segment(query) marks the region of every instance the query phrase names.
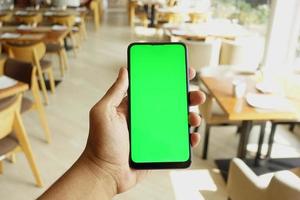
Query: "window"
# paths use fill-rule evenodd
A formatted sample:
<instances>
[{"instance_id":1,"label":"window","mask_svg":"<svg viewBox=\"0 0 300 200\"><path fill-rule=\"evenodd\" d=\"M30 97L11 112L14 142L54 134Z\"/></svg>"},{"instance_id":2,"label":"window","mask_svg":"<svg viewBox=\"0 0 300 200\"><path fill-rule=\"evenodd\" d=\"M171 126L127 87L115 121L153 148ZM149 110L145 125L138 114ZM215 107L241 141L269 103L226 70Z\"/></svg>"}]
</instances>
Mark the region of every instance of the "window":
<instances>
[{"instance_id":1,"label":"window","mask_svg":"<svg viewBox=\"0 0 300 200\"><path fill-rule=\"evenodd\" d=\"M268 22L269 18L270 8L270 0L211 0L212 4L212 9L213 9L212 13L213 17L220 18L226 18L238 23L264 36L266 35Z\"/></svg>"}]
</instances>

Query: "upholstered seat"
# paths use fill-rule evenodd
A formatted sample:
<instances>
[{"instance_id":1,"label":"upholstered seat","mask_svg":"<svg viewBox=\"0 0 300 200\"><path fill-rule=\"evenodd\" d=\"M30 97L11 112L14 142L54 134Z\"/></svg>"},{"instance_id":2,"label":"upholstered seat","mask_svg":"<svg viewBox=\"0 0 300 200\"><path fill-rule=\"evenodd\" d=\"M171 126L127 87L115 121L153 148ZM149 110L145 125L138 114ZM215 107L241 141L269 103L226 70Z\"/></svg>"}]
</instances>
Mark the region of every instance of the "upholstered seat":
<instances>
[{"instance_id":1,"label":"upholstered seat","mask_svg":"<svg viewBox=\"0 0 300 200\"><path fill-rule=\"evenodd\" d=\"M51 63L52 65L51 61L47 60L44 60L44 59L40 61L41 67L41 68L43 71L48 69L51 68Z\"/></svg>"},{"instance_id":2,"label":"upholstered seat","mask_svg":"<svg viewBox=\"0 0 300 200\"><path fill-rule=\"evenodd\" d=\"M64 48L59 44L47 44L46 47L46 52L49 53L56 53L62 49Z\"/></svg>"},{"instance_id":3,"label":"upholstered seat","mask_svg":"<svg viewBox=\"0 0 300 200\"><path fill-rule=\"evenodd\" d=\"M31 99L24 97L22 98L21 107L21 113L23 113L30 110L32 107L34 103L33 102Z\"/></svg>"},{"instance_id":4,"label":"upholstered seat","mask_svg":"<svg viewBox=\"0 0 300 200\"><path fill-rule=\"evenodd\" d=\"M5 137L1 139L0 140L0 156L2 156L12 151L17 147L19 146L19 144L16 137L15 138L15 134L11 134L13 133L10 134Z\"/></svg>"}]
</instances>

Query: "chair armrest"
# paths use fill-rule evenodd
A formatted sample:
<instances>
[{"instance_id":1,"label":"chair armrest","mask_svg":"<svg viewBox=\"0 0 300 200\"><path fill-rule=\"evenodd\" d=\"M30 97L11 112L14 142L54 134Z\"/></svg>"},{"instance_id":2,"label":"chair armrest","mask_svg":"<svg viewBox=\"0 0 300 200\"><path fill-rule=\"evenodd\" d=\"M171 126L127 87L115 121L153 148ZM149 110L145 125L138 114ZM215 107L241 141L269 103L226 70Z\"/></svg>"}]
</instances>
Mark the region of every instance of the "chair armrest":
<instances>
[{"instance_id":1,"label":"chair armrest","mask_svg":"<svg viewBox=\"0 0 300 200\"><path fill-rule=\"evenodd\" d=\"M279 199L290 200L299 199L300 197L300 178L295 174L289 171L285 170L284 171L276 172L268 188L268 198L274 200L281 200Z\"/></svg>"}]
</instances>

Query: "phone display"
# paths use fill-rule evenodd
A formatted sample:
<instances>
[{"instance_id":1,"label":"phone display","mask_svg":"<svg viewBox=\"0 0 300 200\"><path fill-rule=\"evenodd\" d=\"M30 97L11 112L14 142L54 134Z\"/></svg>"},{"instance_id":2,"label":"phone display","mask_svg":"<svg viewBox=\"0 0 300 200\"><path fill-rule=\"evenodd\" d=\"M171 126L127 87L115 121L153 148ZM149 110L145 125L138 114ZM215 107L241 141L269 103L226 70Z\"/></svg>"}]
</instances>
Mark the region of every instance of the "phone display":
<instances>
[{"instance_id":1,"label":"phone display","mask_svg":"<svg viewBox=\"0 0 300 200\"><path fill-rule=\"evenodd\" d=\"M188 118L188 78L186 48L184 44L180 43L133 43L128 48L129 89L128 93L129 99L129 121L130 143L130 163L131 167L140 169L155 168L184 168L190 166L190 146Z\"/></svg>"}]
</instances>

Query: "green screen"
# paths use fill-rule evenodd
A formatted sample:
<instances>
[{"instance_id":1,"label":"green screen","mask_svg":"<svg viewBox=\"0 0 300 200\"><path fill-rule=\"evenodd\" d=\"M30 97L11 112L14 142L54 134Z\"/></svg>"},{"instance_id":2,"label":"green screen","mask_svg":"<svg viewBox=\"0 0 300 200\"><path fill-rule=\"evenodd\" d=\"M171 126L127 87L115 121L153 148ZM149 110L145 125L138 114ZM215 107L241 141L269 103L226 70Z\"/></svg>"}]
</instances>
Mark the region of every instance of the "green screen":
<instances>
[{"instance_id":1,"label":"green screen","mask_svg":"<svg viewBox=\"0 0 300 200\"><path fill-rule=\"evenodd\" d=\"M186 54L185 47L181 44L135 44L131 46L129 50L130 80L130 117L131 139L131 160L137 163L174 162L183 162L188 161L190 157L189 142L187 87Z\"/></svg>"}]
</instances>

